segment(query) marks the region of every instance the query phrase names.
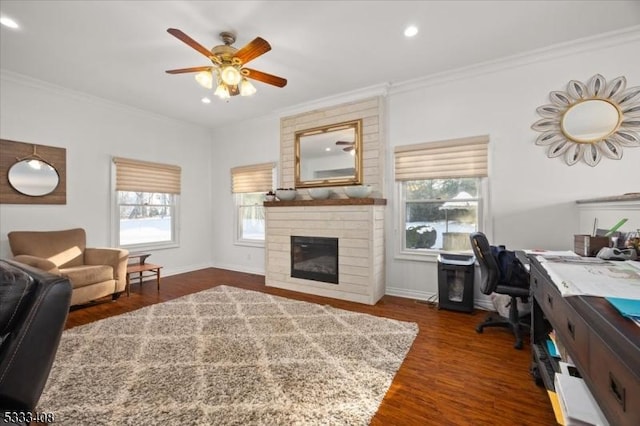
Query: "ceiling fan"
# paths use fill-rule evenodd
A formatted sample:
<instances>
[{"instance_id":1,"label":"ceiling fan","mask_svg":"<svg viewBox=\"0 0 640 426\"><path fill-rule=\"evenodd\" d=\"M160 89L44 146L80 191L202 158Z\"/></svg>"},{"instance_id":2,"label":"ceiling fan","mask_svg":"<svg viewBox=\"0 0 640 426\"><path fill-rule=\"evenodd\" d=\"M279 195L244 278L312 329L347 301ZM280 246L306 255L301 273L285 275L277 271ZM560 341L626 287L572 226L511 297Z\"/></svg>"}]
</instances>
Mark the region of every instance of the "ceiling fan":
<instances>
[{"instance_id":1,"label":"ceiling fan","mask_svg":"<svg viewBox=\"0 0 640 426\"><path fill-rule=\"evenodd\" d=\"M355 148L355 143L353 140L352 142L348 141L336 141L335 145L340 145L345 146L343 149L343 151L348 152L350 152L354 150Z\"/></svg>"},{"instance_id":2,"label":"ceiling fan","mask_svg":"<svg viewBox=\"0 0 640 426\"><path fill-rule=\"evenodd\" d=\"M166 31L208 58L213 65L167 70L167 74L197 73L196 80L205 87L212 88L215 81L216 87L215 94L224 100L236 95L247 96L257 92L254 86L246 79L251 79L279 87L284 87L287 83L286 79L254 69L244 67L245 64L271 50L270 44L259 36L239 50L231 45L235 42L235 35L230 32L221 32L220 36L224 44L216 46L209 50L178 29L170 28Z\"/></svg>"}]
</instances>

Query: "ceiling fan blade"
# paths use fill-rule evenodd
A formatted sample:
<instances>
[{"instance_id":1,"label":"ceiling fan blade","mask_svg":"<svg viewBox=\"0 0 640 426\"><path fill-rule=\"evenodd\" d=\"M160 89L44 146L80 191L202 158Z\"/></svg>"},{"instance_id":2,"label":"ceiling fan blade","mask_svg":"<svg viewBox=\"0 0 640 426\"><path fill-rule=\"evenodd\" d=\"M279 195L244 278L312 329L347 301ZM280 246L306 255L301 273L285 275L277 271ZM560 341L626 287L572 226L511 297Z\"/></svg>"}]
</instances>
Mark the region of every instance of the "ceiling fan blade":
<instances>
[{"instance_id":1,"label":"ceiling fan blade","mask_svg":"<svg viewBox=\"0 0 640 426\"><path fill-rule=\"evenodd\" d=\"M346 152L350 152L354 150L356 148L352 147L347 147L343 148L343 151Z\"/></svg>"},{"instance_id":2,"label":"ceiling fan blade","mask_svg":"<svg viewBox=\"0 0 640 426\"><path fill-rule=\"evenodd\" d=\"M178 69L167 70L166 73L171 74L189 73L196 72L209 71L213 68L210 66L200 66L198 67L194 67Z\"/></svg>"},{"instance_id":3,"label":"ceiling fan blade","mask_svg":"<svg viewBox=\"0 0 640 426\"><path fill-rule=\"evenodd\" d=\"M283 87L287 85L287 80L283 78L273 75L252 69L247 68L243 68L243 71L247 71L246 77L252 79L256 80L279 87Z\"/></svg>"},{"instance_id":4,"label":"ceiling fan blade","mask_svg":"<svg viewBox=\"0 0 640 426\"><path fill-rule=\"evenodd\" d=\"M167 32L182 41L208 58L211 58L213 55L209 50L178 29L172 28L168 28Z\"/></svg>"},{"instance_id":5,"label":"ceiling fan blade","mask_svg":"<svg viewBox=\"0 0 640 426\"><path fill-rule=\"evenodd\" d=\"M354 145L355 142L345 141L336 141L336 145Z\"/></svg>"},{"instance_id":6,"label":"ceiling fan blade","mask_svg":"<svg viewBox=\"0 0 640 426\"><path fill-rule=\"evenodd\" d=\"M260 37L258 37L237 51L234 57L239 59L243 65L263 54L271 50L270 44L265 40Z\"/></svg>"}]
</instances>

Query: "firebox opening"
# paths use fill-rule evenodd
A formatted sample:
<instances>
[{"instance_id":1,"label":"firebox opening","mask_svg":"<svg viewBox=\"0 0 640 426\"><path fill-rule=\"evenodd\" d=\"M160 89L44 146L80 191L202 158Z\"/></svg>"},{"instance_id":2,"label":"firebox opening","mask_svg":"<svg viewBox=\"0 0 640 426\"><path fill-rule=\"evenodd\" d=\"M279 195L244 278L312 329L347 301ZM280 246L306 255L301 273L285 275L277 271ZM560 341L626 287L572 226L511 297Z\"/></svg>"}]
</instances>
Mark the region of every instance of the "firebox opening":
<instances>
[{"instance_id":1,"label":"firebox opening","mask_svg":"<svg viewBox=\"0 0 640 426\"><path fill-rule=\"evenodd\" d=\"M291 236L291 277L300 278L317 281L338 284L338 238L333 238L319 237Z\"/></svg>"}]
</instances>

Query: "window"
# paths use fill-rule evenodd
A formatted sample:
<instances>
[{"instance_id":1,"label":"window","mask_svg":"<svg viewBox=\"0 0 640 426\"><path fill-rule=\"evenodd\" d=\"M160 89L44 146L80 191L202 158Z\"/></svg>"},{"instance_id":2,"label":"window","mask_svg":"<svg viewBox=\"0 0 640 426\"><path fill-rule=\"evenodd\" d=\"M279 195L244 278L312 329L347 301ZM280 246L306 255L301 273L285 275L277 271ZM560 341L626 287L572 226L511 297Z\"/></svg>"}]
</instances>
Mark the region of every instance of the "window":
<instances>
[{"instance_id":1,"label":"window","mask_svg":"<svg viewBox=\"0 0 640 426\"><path fill-rule=\"evenodd\" d=\"M395 147L395 177L399 184L400 200L400 225L402 231L401 251L407 253L418 253L433 250L446 250L459 251L470 250L469 233L481 230L483 198L487 172L487 136L476 137L408 146Z\"/></svg>"},{"instance_id":2,"label":"window","mask_svg":"<svg viewBox=\"0 0 640 426\"><path fill-rule=\"evenodd\" d=\"M236 210L235 222L236 232L235 241L239 244L263 246L265 237L265 212L263 204L265 193L273 189L275 163L265 163L261 164L238 167L231 169L232 185L232 191L234 195Z\"/></svg>"},{"instance_id":3,"label":"window","mask_svg":"<svg viewBox=\"0 0 640 426\"><path fill-rule=\"evenodd\" d=\"M256 242L263 242L265 238L265 213L263 204L265 192L239 193L235 194L237 210L237 241Z\"/></svg>"},{"instance_id":4,"label":"window","mask_svg":"<svg viewBox=\"0 0 640 426\"><path fill-rule=\"evenodd\" d=\"M438 179L407 181L402 182L402 191L405 208L404 217L404 249L415 249L462 250L469 249L469 234L478 230L479 216L479 210L478 205L480 189L480 178L465 178L463 179Z\"/></svg>"},{"instance_id":5,"label":"window","mask_svg":"<svg viewBox=\"0 0 640 426\"><path fill-rule=\"evenodd\" d=\"M181 184L180 179L181 168L174 166L120 158L114 158L116 177L116 238L118 246L132 250L167 247L178 245L177 220L178 204Z\"/></svg>"},{"instance_id":6,"label":"window","mask_svg":"<svg viewBox=\"0 0 640 426\"><path fill-rule=\"evenodd\" d=\"M118 191L119 219L119 246L123 247L136 245L174 242L175 196L168 193L159 193L124 191Z\"/></svg>"}]
</instances>

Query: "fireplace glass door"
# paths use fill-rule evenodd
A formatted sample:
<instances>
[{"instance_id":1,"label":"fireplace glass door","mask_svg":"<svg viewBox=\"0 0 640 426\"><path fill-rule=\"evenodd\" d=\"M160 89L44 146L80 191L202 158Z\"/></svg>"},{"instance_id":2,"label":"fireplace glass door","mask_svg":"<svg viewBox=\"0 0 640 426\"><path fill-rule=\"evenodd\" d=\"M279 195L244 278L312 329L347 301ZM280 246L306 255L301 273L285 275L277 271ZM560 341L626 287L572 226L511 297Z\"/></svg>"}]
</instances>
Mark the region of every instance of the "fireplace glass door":
<instances>
[{"instance_id":1,"label":"fireplace glass door","mask_svg":"<svg viewBox=\"0 0 640 426\"><path fill-rule=\"evenodd\" d=\"M298 236L291 236L291 276L293 277L329 283L338 284L338 238Z\"/></svg>"}]
</instances>

